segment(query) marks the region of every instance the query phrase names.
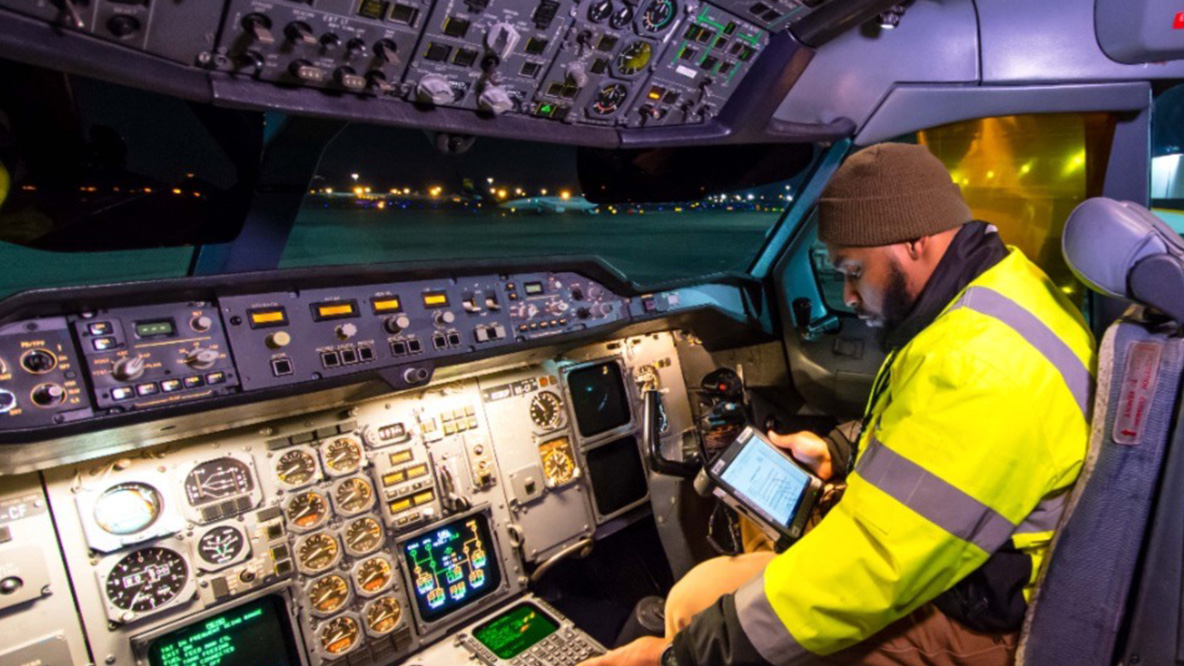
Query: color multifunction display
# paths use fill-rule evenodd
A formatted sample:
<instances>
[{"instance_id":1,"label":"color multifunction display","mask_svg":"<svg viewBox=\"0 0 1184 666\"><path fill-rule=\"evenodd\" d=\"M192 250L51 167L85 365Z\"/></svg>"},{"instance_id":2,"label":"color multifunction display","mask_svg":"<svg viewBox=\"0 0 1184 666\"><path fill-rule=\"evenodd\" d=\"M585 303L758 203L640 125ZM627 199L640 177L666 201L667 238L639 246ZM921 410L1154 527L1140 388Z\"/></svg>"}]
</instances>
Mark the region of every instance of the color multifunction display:
<instances>
[{"instance_id":1,"label":"color multifunction display","mask_svg":"<svg viewBox=\"0 0 1184 666\"><path fill-rule=\"evenodd\" d=\"M423 621L432 622L467 606L498 588L501 575L492 541L487 517L483 514L474 514L422 533L402 545L402 550L417 606Z\"/></svg>"}]
</instances>

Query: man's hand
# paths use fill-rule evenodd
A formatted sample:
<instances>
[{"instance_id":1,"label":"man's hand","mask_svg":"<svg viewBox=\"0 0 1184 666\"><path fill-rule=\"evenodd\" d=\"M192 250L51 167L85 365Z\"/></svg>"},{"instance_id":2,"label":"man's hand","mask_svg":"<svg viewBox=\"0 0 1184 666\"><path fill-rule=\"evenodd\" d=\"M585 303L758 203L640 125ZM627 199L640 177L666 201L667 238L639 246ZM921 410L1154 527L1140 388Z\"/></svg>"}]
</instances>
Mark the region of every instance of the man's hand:
<instances>
[{"instance_id":1,"label":"man's hand","mask_svg":"<svg viewBox=\"0 0 1184 666\"><path fill-rule=\"evenodd\" d=\"M806 431L784 435L769 431L767 436L771 442L780 448L789 451L794 458L810 469L824 481L829 480L833 474L833 469L830 451L824 439L813 433Z\"/></svg>"},{"instance_id":2,"label":"man's hand","mask_svg":"<svg viewBox=\"0 0 1184 666\"><path fill-rule=\"evenodd\" d=\"M612 650L601 656L583 662L578 666L658 666L662 652L668 643L665 639L649 636L638 639L622 647Z\"/></svg>"}]
</instances>

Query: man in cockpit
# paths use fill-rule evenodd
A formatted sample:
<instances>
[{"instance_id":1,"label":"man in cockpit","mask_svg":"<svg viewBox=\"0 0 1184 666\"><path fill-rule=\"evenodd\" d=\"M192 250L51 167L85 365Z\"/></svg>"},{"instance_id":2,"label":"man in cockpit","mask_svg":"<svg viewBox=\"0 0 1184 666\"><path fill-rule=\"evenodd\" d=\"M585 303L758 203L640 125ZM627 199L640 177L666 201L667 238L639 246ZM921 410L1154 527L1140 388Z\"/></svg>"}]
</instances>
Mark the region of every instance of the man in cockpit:
<instances>
[{"instance_id":1,"label":"man in cockpit","mask_svg":"<svg viewBox=\"0 0 1184 666\"><path fill-rule=\"evenodd\" d=\"M1015 641L1040 564L1086 452L1096 345L1080 313L1051 281L1017 249L1005 246L992 226L975 220L943 165L922 146L882 144L856 153L838 171L820 198L818 233L845 280L844 299L869 326L876 327L886 354L857 436L798 434L771 437L825 479L846 479L846 494L813 530L783 553L757 552L703 562L676 584L667 601L667 636L640 639L589 663L593 666L781 664L1008 664L1014 660Z\"/></svg>"}]
</instances>

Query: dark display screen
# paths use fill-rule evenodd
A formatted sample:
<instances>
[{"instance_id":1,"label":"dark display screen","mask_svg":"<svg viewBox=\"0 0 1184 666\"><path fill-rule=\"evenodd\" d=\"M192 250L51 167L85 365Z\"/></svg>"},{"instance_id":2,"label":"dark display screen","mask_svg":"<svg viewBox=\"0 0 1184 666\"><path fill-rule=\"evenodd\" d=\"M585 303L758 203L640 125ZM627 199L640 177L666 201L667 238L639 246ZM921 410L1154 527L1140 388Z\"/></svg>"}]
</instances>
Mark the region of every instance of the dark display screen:
<instances>
[{"instance_id":1,"label":"dark display screen","mask_svg":"<svg viewBox=\"0 0 1184 666\"><path fill-rule=\"evenodd\" d=\"M431 622L455 612L484 597L499 587L501 574L491 536L487 516L476 514L433 529L402 544L401 548L419 612L424 621Z\"/></svg>"},{"instance_id":2,"label":"dark display screen","mask_svg":"<svg viewBox=\"0 0 1184 666\"><path fill-rule=\"evenodd\" d=\"M500 659L509 660L529 649L558 630L558 624L549 616L535 605L527 603L515 607L473 630L473 636Z\"/></svg>"},{"instance_id":3,"label":"dark display screen","mask_svg":"<svg viewBox=\"0 0 1184 666\"><path fill-rule=\"evenodd\" d=\"M158 638L150 646L148 656L150 666L299 666L291 624L283 607L283 599L273 596L269 596L231 609Z\"/></svg>"},{"instance_id":4,"label":"dark display screen","mask_svg":"<svg viewBox=\"0 0 1184 666\"><path fill-rule=\"evenodd\" d=\"M636 439L630 435L586 451L585 455L597 510L602 515L610 515L643 499L648 491L648 487Z\"/></svg>"},{"instance_id":5,"label":"dark display screen","mask_svg":"<svg viewBox=\"0 0 1184 666\"><path fill-rule=\"evenodd\" d=\"M581 435L585 437L589 437L612 430L629 423L631 419L628 399L619 364L612 361L579 369L568 374L567 378L573 406Z\"/></svg>"}]
</instances>

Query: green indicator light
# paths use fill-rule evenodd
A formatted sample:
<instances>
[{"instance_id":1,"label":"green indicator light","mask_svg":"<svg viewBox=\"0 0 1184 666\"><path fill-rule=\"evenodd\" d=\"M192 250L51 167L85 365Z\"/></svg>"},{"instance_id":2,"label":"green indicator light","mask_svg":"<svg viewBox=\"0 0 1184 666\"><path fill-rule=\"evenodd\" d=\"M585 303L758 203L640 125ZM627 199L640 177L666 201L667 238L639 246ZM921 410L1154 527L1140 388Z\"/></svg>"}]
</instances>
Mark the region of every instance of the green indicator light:
<instances>
[{"instance_id":1,"label":"green indicator light","mask_svg":"<svg viewBox=\"0 0 1184 666\"><path fill-rule=\"evenodd\" d=\"M687 43L685 39L676 51L674 59L673 58L672 65L677 64L682 55Z\"/></svg>"}]
</instances>

